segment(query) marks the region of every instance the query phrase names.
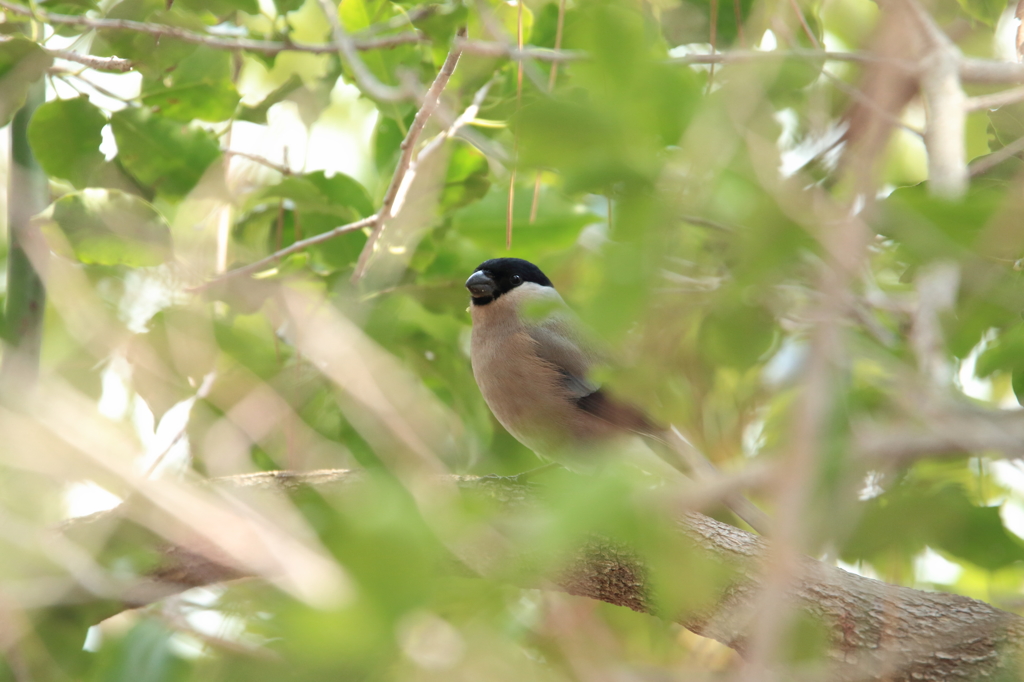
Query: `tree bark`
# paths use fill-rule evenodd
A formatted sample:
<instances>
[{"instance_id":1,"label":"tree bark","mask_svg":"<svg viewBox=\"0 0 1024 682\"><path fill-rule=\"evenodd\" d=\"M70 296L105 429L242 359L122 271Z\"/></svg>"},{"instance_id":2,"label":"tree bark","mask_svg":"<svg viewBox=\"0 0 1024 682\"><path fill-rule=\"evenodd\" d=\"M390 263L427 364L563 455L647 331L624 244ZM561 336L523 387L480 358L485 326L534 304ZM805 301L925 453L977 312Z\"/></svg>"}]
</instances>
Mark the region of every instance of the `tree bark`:
<instances>
[{"instance_id":1,"label":"tree bark","mask_svg":"<svg viewBox=\"0 0 1024 682\"><path fill-rule=\"evenodd\" d=\"M1018 664L1024 648L1024 618L963 596L912 589L866 578L809 558L803 558L800 574L791 580L788 597L827 633L826 656L806 672L816 678L843 682L856 680L919 681L994 679L1018 679ZM769 546L764 539L701 514L685 512L676 521L677 530L703 557L720 565L733 579L701 612L682 615L660 613L652 600L648 567L630 548L595 538L573 552L564 569L540 586L633 609L677 622L696 633L716 640L744 654ZM163 562L143 580L126 590L121 601L94 613L106 617L121 610L137 607L194 587L245 577L244 573L218 562L200 547L159 547ZM217 486L287 490L308 486L323 492L358 484L364 475L347 470L328 470L305 473L269 472L216 479ZM498 501L512 513L530 504L535 494L531 484L512 477L443 476L439 482ZM73 533L109 519L117 510L69 522L65 530ZM468 553L477 555L464 563L474 567L491 548L469 548Z\"/></svg>"}]
</instances>

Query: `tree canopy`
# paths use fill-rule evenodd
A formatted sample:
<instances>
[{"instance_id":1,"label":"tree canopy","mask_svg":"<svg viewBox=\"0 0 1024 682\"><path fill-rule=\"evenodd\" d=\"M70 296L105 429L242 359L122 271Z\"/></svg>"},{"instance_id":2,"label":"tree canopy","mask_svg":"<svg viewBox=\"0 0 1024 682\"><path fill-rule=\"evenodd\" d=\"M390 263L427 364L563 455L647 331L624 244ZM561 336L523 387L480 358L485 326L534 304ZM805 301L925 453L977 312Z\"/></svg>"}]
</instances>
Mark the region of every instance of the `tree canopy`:
<instances>
[{"instance_id":1,"label":"tree canopy","mask_svg":"<svg viewBox=\"0 0 1024 682\"><path fill-rule=\"evenodd\" d=\"M415 0L0 0L0 122L9 132L0 387L0 680L289 680L934 679L1017 676L1024 639L1024 491L1024 287L1024 86L1022 8L995 0L541 0L422 2ZM537 263L614 358L597 378L612 391L686 434L700 453L691 485L678 489L615 461L586 476L555 469L517 477L543 463L494 421L471 376L466 278L480 262L507 254ZM759 539L728 508L743 496L767 514Z\"/></svg>"}]
</instances>

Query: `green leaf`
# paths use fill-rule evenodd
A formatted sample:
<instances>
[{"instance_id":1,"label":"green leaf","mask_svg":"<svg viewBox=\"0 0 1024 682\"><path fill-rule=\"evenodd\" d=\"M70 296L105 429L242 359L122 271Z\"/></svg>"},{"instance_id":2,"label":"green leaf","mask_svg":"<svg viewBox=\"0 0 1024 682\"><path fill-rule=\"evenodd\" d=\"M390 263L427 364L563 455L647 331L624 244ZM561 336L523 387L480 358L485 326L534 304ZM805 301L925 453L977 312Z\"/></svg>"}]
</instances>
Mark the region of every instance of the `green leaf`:
<instances>
[{"instance_id":1,"label":"green leaf","mask_svg":"<svg viewBox=\"0 0 1024 682\"><path fill-rule=\"evenodd\" d=\"M64 234L75 258L84 263L103 265L152 266L165 262L171 255L171 236L167 223L154 207L136 196L115 190L89 189L66 195L53 204L47 216ZM58 250L67 250L55 245Z\"/></svg>"},{"instance_id":2,"label":"green leaf","mask_svg":"<svg viewBox=\"0 0 1024 682\"><path fill-rule=\"evenodd\" d=\"M304 0L274 0L274 4L278 14L282 15L297 10L302 7Z\"/></svg>"},{"instance_id":3,"label":"green leaf","mask_svg":"<svg viewBox=\"0 0 1024 682\"><path fill-rule=\"evenodd\" d=\"M262 252L271 252L291 244L297 240L323 233L344 224L372 214L374 207L362 185L350 177L339 173L327 178L321 170L304 176L291 177L258 193L248 204L254 208L235 228L235 238ZM361 230L344 234L312 247L318 268L332 270L347 267L357 258L366 240L366 236ZM278 203L286 200L287 208L279 212Z\"/></svg>"},{"instance_id":4,"label":"green leaf","mask_svg":"<svg viewBox=\"0 0 1024 682\"><path fill-rule=\"evenodd\" d=\"M297 74L292 74L287 81L267 95L260 104L253 107L243 106L237 118L239 120L262 124L267 124L267 113L270 107L286 99L290 93L303 86L302 80Z\"/></svg>"},{"instance_id":5,"label":"green leaf","mask_svg":"<svg viewBox=\"0 0 1024 682\"><path fill-rule=\"evenodd\" d=\"M174 0L174 6L187 9L198 14L209 12L219 19L224 18L238 10L253 15L259 15L259 0Z\"/></svg>"},{"instance_id":6,"label":"green leaf","mask_svg":"<svg viewBox=\"0 0 1024 682\"><path fill-rule=\"evenodd\" d=\"M343 0L339 7L339 17L344 27L348 32L353 33L369 28L373 24L383 22L403 14L401 8L387 0ZM418 50L412 45L401 45L392 49L384 50L373 50L362 53L363 61L375 77L385 84L398 84L397 70L401 67L414 67L418 61ZM388 106L390 113L398 110L393 106ZM408 25L402 31L413 30Z\"/></svg>"},{"instance_id":7,"label":"green leaf","mask_svg":"<svg viewBox=\"0 0 1024 682\"><path fill-rule=\"evenodd\" d=\"M339 172L328 178L322 170L305 175L286 178L277 184L266 188L254 196L248 203L253 206L277 199L289 199L297 210L331 214L349 221L373 214L373 205L366 190L359 182Z\"/></svg>"},{"instance_id":8,"label":"green leaf","mask_svg":"<svg viewBox=\"0 0 1024 682\"><path fill-rule=\"evenodd\" d=\"M733 367L743 369L751 367L770 350L774 342L776 334L775 322L770 313L761 307L721 301L705 318L701 324L699 340L701 350L712 365Z\"/></svg>"},{"instance_id":9,"label":"green leaf","mask_svg":"<svg viewBox=\"0 0 1024 682\"><path fill-rule=\"evenodd\" d=\"M374 132L373 143L373 151L375 164L379 173L386 174L392 173L397 163L400 151L400 146L413 117L408 118L400 124L396 119L390 116L381 115L378 119Z\"/></svg>"},{"instance_id":10,"label":"green leaf","mask_svg":"<svg viewBox=\"0 0 1024 682\"><path fill-rule=\"evenodd\" d=\"M1002 332L978 357L975 368L975 376L980 377L987 377L998 371L1019 372L1024 370L1024 324L1019 324Z\"/></svg>"},{"instance_id":11,"label":"green leaf","mask_svg":"<svg viewBox=\"0 0 1024 682\"><path fill-rule=\"evenodd\" d=\"M119 152L118 157L126 170L141 183L169 196L184 196L196 185L208 166L220 155L219 144L209 132L191 127L139 108L127 108L112 115L111 124Z\"/></svg>"},{"instance_id":12,"label":"green leaf","mask_svg":"<svg viewBox=\"0 0 1024 682\"><path fill-rule=\"evenodd\" d=\"M1011 376L1011 386L1015 396L1019 404L1024 405L1024 369L1015 369Z\"/></svg>"},{"instance_id":13,"label":"green leaf","mask_svg":"<svg viewBox=\"0 0 1024 682\"><path fill-rule=\"evenodd\" d=\"M201 46L179 64L167 79L159 81L155 87L149 87L139 96L142 102L168 118L186 122L196 119L212 122L224 121L234 114L240 98L232 80L231 53Z\"/></svg>"},{"instance_id":14,"label":"green leaf","mask_svg":"<svg viewBox=\"0 0 1024 682\"><path fill-rule=\"evenodd\" d=\"M98 3L94 0L43 0L37 4L42 8L51 13L74 15L81 15L91 10L95 10L99 8Z\"/></svg>"},{"instance_id":15,"label":"green leaf","mask_svg":"<svg viewBox=\"0 0 1024 682\"><path fill-rule=\"evenodd\" d=\"M583 227L596 221L597 217L580 205L571 203L554 191L543 187L538 208L537 220L533 223L528 222L532 200L532 192L524 185L515 194L515 214L518 218L514 228L513 240L517 249L536 249L555 250L567 247L574 243ZM454 230L472 240L484 253L491 254L504 250L507 202L507 188L492 184L489 192L482 199L455 211L452 215L452 226Z\"/></svg>"},{"instance_id":16,"label":"green leaf","mask_svg":"<svg viewBox=\"0 0 1024 682\"><path fill-rule=\"evenodd\" d=\"M927 188L923 184L895 190L881 205L880 219L877 228L879 232L900 242L903 256L920 263L936 259L962 257L973 248L980 233L1004 200L1002 193L990 187L972 186L965 197L953 201L930 195Z\"/></svg>"},{"instance_id":17,"label":"green leaf","mask_svg":"<svg viewBox=\"0 0 1024 682\"><path fill-rule=\"evenodd\" d=\"M90 680L109 682L172 682L187 679L189 668L188 663L173 653L170 642L174 633L156 619L146 617L132 628L124 638L103 647L99 653L99 661Z\"/></svg>"},{"instance_id":18,"label":"green leaf","mask_svg":"<svg viewBox=\"0 0 1024 682\"><path fill-rule=\"evenodd\" d=\"M957 0L962 9L971 17L991 27L995 25L1006 8L1007 4L1006 0Z\"/></svg>"},{"instance_id":19,"label":"green leaf","mask_svg":"<svg viewBox=\"0 0 1024 682\"><path fill-rule=\"evenodd\" d=\"M29 125L28 134L35 156L48 175L69 180L76 188L83 188L89 185L96 172L104 161L104 155L98 150L102 140L101 130L107 122L103 113L89 102L88 96L83 95L75 99L55 100L45 103L37 109Z\"/></svg>"},{"instance_id":20,"label":"green leaf","mask_svg":"<svg viewBox=\"0 0 1024 682\"><path fill-rule=\"evenodd\" d=\"M336 173L328 178L322 170L305 175L306 179L315 186L328 201L330 205L353 208L360 217L367 217L374 213L374 207L367 191L358 181L342 173Z\"/></svg>"},{"instance_id":21,"label":"green leaf","mask_svg":"<svg viewBox=\"0 0 1024 682\"><path fill-rule=\"evenodd\" d=\"M17 111L24 104L29 87L41 78L53 62L53 58L44 49L34 42L21 37L0 40L0 127L7 125Z\"/></svg>"},{"instance_id":22,"label":"green leaf","mask_svg":"<svg viewBox=\"0 0 1024 682\"><path fill-rule=\"evenodd\" d=\"M123 30L100 30L93 43L93 54L100 56L117 56L131 60L139 72L149 79L160 78L174 70L181 62L198 49L198 45L175 39L169 36L158 36ZM205 32L207 27L202 18L191 12L178 10L173 4L169 10L165 0L121 0L108 11L107 18L128 20L169 25L201 33Z\"/></svg>"},{"instance_id":23,"label":"green leaf","mask_svg":"<svg viewBox=\"0 0 1024 682\"><path fill-rule=\"evenodd\" d=\"M490 188L489 165L486 158L479 150L466 143L454 144L449 161L444 190L441 199L442 210L449 211L463 206L484 197Z\"/></svg>"},{"instance_id":24,"label":"green leaf","mask_svg":"<svg viewBox=\"0 0 1024 682\"><path fill-rule=\"evenodd\" d=\"M1024 559L1024 544L1004 527L997 507L976 506L971 502L962 486L948 483L934 483L911 477L883 494L866 502L860 523L842 551L844 561L877 560L896 553L908 559L928 545L988 570L997 570Z\"/></svg>"}]
</instances>

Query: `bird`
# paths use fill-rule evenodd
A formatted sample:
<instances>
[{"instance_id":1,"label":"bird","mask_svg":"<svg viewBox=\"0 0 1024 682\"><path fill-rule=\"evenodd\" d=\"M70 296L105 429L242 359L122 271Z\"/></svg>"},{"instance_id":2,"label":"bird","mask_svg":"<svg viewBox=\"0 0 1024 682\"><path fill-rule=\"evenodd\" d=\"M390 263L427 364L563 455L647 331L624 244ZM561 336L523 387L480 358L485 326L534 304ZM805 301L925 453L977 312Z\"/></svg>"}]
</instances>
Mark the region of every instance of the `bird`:
<instances>
[{"instance_id":1,"label":"bird","mask_svg":"<svg viewBox=\"0 0 1024 682\"><path fill-rule=\"evenodd\" d=\"M593 473L612 457L625 457L648 473L669 481L679 480L681 469L650 448L650 443L663 445L684 461L691 476L704 479L718 472L675 427L662 427L638 407L618 399L593 381L591 372L605 361L603 353L540 268L525 259L505 257L483 261L464 283L469 292L472 323L470 358L474 377L484 399L496 419L516 439L543 459L579 473ZM731 495L724 500L737 515L758 531L768 526L763 513L744 498Z\"/></svg>"},{"instance_id":2,"label":"bird","mask_svg":"<svg viewBox=\"0 0 1024 682\"><path fill-rule=\"evenodd\" d=\"M594 470L600 451L627 435L654 435L659 429L643 412L629 404L617 401L590 380L591 371L602 362L602 354L543 272L534 263L518 258L495 258L480 264L465 283L471 297L472 332L470 354L474 376L487 405L500 423L517 440L543 458L576 470Z\"/></svg>"}]
</instances>

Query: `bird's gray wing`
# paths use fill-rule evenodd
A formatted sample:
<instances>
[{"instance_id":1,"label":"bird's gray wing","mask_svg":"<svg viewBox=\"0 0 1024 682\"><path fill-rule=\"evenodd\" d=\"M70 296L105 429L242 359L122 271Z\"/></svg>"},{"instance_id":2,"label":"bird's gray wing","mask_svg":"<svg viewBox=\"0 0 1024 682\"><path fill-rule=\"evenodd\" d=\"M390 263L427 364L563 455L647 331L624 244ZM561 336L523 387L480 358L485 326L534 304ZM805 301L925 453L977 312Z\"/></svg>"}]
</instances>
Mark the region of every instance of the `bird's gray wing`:
<instances>
[{"instance_id":1,"label":"bird's gray wing","mask_svg":"<svg viewBox=\"0 0 1024 682\"><path fill-rule=\"evenodd\" d=\"M553 365L564 378L564 384L572 396L578 399L595 392L599 387L588 379L589 372L598 359L581 332L577 323L566 314L556 312L529 328L529 334L536 343L536 351L539 357Z\"/></svg>"},{"instance_id":2,"label":"bird's gray wing","mask_svg":"<svg viewBox=\"0 0 1024 682\"><path fill-rule=\"evenodd\" d=\"M591 368L603 360L602 354L597 351L594 342L583 333L579 324L569 313L554 313L529 329L530 336L537 342L537 352L540 357L555 366L563 378L563 384L580 409L596 417L626 430L643 434L655 434L660 430L640 409L615 399L588 378Z\"/></svg>"}]
</instances>

